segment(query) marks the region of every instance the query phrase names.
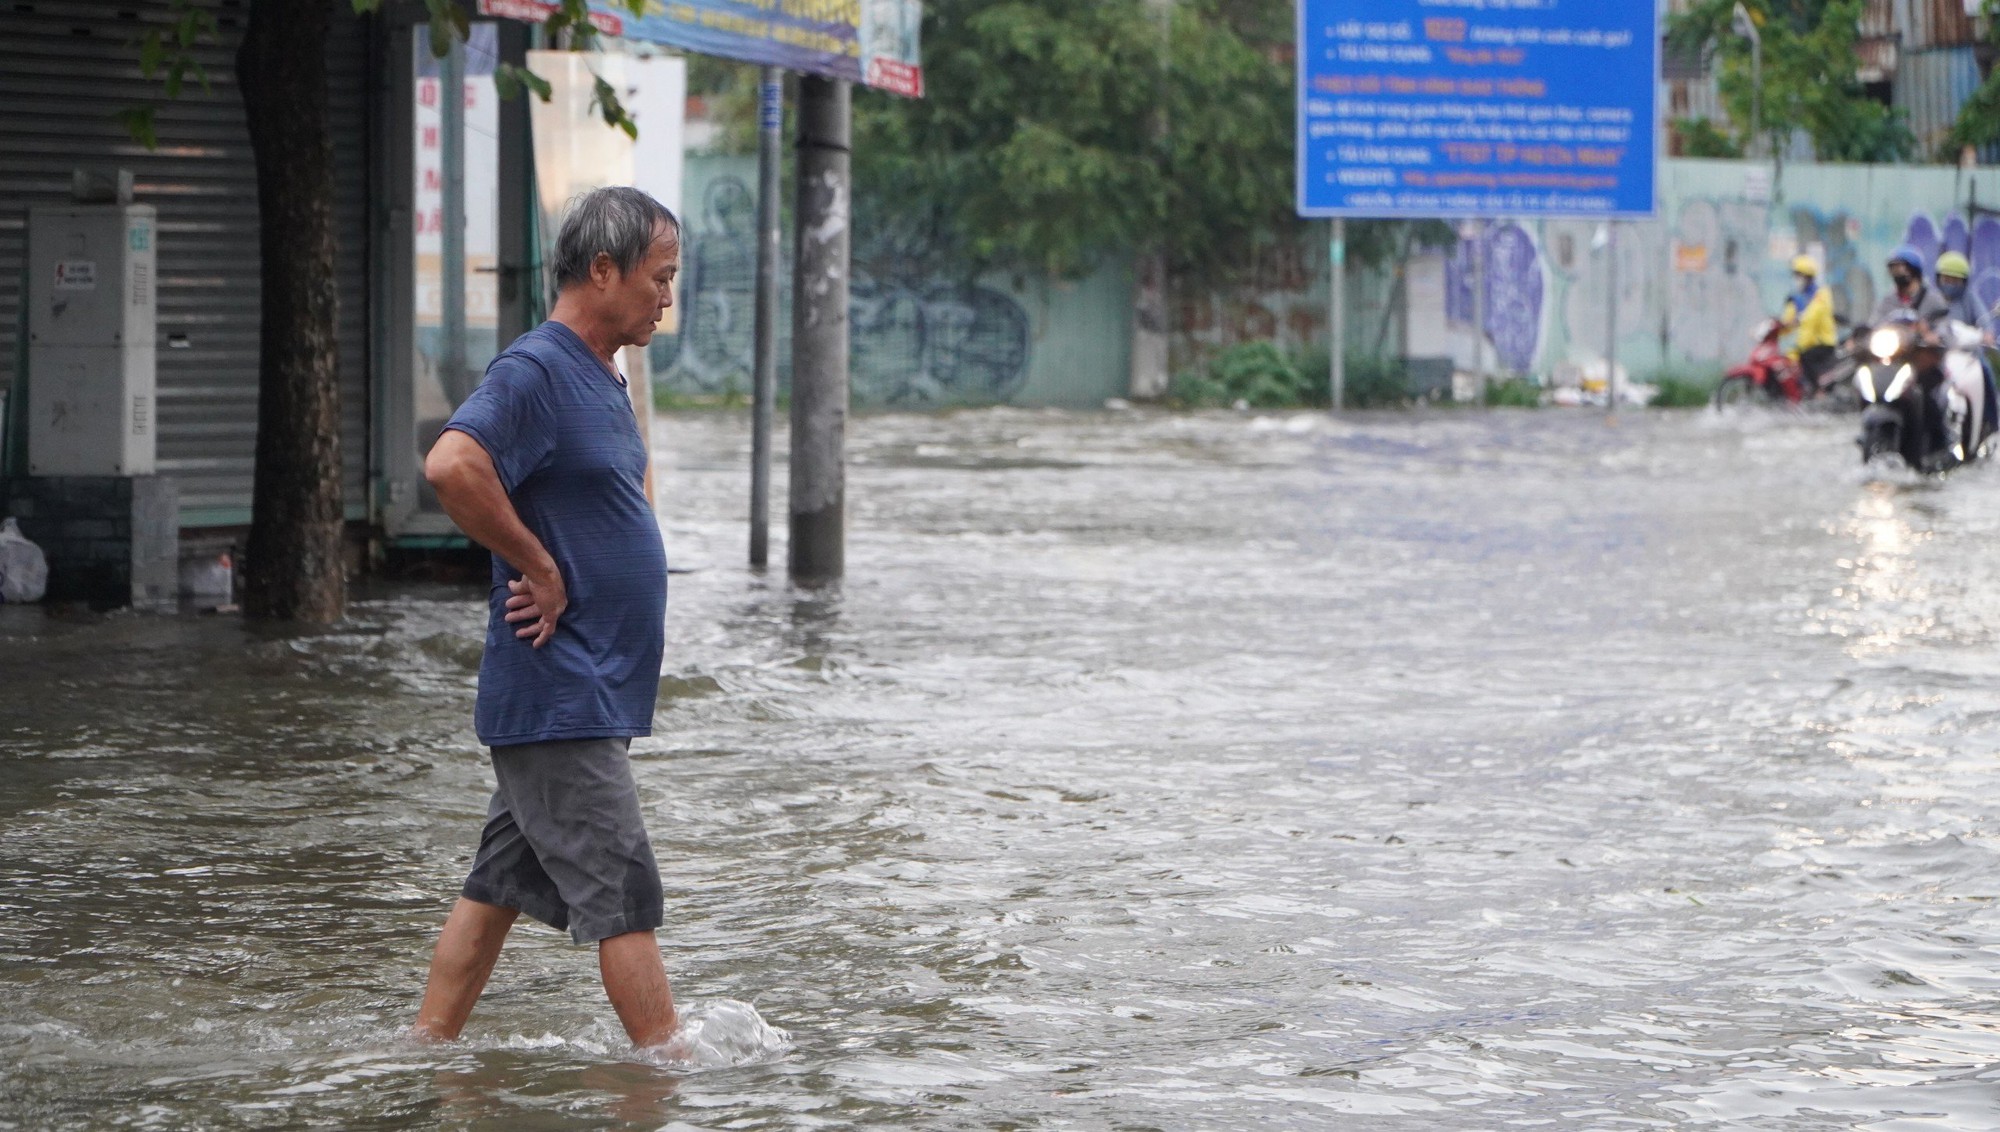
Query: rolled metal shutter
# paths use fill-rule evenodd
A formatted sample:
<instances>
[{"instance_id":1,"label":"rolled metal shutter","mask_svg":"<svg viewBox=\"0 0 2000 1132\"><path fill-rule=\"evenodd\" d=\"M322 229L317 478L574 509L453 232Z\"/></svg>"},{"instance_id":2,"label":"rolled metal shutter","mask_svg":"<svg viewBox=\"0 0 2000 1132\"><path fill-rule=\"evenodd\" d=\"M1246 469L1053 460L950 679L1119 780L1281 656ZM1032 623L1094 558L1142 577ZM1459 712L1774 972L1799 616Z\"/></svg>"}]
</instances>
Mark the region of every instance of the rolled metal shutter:
<instances>
[{"instance_id":1,"label":"rolled metal shutter","mask_svg":"<svg viewBox=\"0 0 2000 1132\"><path fill-rule=\"evenodd\" d=\"M200 0L217 20L220 35L192 50L207 72L208 90L192 80L173 101L139 71L139 40L147 31L173 24L167 0L16 0L0 18L0 299L0 381L12 386L18 362L26 211L31 204L68 201L72 169L80 165L131 169L137 198L158 208L158 469L179 481L183 526L233 526L249 522L258 381L259 268L255 169L233 71L233 57L248 11L242 0ZM367 219L369 95L374 71L369 26L339 0L328 48L335 147L344 476L349 517L368 514L368 352ZM156 103L158 145L152 152L134 142L116 116L121 109Z\"/></svg>"}]
</instances>

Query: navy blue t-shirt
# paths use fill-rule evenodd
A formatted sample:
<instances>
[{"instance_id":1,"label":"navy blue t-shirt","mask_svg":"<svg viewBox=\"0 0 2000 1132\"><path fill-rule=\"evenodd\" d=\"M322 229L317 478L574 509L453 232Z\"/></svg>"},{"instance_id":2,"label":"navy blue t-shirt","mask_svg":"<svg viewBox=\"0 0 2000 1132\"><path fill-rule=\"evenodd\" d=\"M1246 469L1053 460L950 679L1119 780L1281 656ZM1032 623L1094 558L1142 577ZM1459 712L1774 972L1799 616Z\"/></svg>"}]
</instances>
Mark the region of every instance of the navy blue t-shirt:
<instances>
[{"instance_id":1,"label":"navy blue t-shirt","mask_svg":"<svg viewBox=\"0 0 2000 1132\"><path fill-rule=\"evenodd\" d=\"M510 582L523 574L494 554L488 631L479 675L475 723L480 742L493 747L554 740L649 736L663 655L667 568L661 532L643 489L648 452L623 385L570 329L552 320L523 335L489 365L483 380L444 427L467 433L487 451L518 515L554 558L564 580L569 603L550 640L537 650L503 619Z\"/></svg>"}]
</instances>

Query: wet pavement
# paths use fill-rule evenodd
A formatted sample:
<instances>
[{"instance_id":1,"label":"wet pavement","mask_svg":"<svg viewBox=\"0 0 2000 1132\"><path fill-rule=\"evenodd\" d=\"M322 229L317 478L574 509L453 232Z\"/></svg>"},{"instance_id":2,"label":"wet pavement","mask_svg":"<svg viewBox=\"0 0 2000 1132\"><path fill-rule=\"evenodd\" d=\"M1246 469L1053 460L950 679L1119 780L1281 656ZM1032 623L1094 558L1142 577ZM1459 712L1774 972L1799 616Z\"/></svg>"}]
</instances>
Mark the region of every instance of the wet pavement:
<instances>
[{"instance_id":1,"label":"wet pavement","mask_svg":"<svg viewBox=\"0 0 2000 1132\"><path fill-rule=\"evenodd\" d=\"M1861 476L1844 420L1544 411L1303 417L986 411L853 420L848 582L834 593L802 593L742 568L747 424L737 415L664 419L656 435L673 583L657 734L635 744L635 765L668 892L667 954L681 1000L722 1030L740 999L790 1036L731 1066L669 1071L629 1057L586 950L539 926L518 929L463 1044L432 1049L403 1042L434 933L470 857L491 779L468 726L483 607L474 591L410 586L371 590L336 631L284 634L218 618L0 616L0 1128L1511 1128L1989 1129L2000 1123L2000 582L2000 471L1978 467L1941 483Z\"/></svg>"}]
</instances>

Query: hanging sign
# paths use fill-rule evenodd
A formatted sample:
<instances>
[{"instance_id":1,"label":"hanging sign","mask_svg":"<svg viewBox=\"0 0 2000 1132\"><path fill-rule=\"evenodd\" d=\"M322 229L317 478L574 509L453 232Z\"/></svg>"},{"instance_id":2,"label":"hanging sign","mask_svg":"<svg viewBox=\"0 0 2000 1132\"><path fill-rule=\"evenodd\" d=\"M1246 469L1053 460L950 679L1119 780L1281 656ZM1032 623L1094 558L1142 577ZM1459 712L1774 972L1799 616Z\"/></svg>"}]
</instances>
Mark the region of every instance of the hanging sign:
<instances>
[{"instance_id":1,"label":"hanging sign","mask_svg":"<svg viewBox=\"0 0 2000 1132\"><path fill-rule=\"evenodd\" d=\"M906 96L921 97L924 88L919 45L922 0L648 0L641 16L625 4L595 0L589 5L592 25L607 34L755 64L770 65L829 78L845 79ZM557 7L541 0L479 0L480 14L539 23Z\"/></svg>"}]
</instances>

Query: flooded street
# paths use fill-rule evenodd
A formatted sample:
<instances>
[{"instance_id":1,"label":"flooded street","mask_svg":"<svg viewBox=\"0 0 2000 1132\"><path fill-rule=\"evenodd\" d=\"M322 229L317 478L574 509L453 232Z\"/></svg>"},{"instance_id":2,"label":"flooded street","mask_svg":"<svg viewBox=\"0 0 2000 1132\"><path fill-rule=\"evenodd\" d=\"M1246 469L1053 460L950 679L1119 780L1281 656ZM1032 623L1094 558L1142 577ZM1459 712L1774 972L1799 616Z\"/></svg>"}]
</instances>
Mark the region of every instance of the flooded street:
<instances>
[{"instance_id":1,"label":"flooded street","mask_svg":"<svg viewBox=\"0 0 2000 1132\"><path fill-rule=\"evenodd\" d=\"M461 1045L427 1048L405 1042L435 932L471 858L492 780L470 726L484 595L468 589L384 585L361 595L341 629L298 636L214 618L68 617L0 610L0 1128L1018 1129L1995 1128L2000 1109L2000 469L1977 468L1940 483L1863 479L1845 419L1522 412L1266 417L987 411L852 420L847 584L817 596L743 569L748 421L719 413L664 418L655 437L672 584L657 729L632 750L669 901L662 941L683 1007L749 1001L790 1043L742 1066L676 1074L630 1059L589 951L536 924L518 928Z\"/></svg>"}]
</instances>

